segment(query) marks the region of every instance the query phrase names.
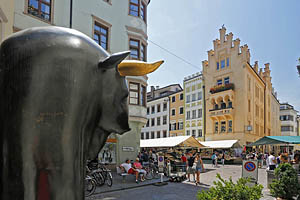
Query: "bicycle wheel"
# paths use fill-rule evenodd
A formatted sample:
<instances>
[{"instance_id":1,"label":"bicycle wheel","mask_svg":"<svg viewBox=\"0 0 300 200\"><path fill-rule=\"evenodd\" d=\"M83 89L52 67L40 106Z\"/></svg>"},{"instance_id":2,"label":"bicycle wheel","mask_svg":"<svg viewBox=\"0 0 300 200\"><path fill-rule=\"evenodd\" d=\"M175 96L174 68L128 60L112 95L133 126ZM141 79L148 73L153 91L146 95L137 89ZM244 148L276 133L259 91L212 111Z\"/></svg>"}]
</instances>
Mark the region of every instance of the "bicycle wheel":
<instances>
[{"instance_id":1,"label":"bicycle wheel","mask_svg":"<svg viewBox=\"0 0 300 200\"><path fill-rule=\"evenodd\" d=\"M98 186L103 186L105 182L105 180L103 176L100 172L96 172L92 174L92 175Z\"/></svg>"},{"instance_id":2,"label":"bicycle wheel","mask_svg":"<svg viewBox=\"0 0 300 200\"><path fill-rule=\"evenodd\" d=\"M160 178L160 176L158 172L159 171L155 171L154 169L153 174L153 178L156 179Z\"/></svg>"},{"instance_id":3,"label":"bicycle wheel","mask_svg":"<svg viewBox=\"0 0 300 200\"><path fill-rule=\"evenodd\" d=\"M111 172L107 172L106 181L106 182L109 187L111 187L113 183L112 176Z\"/></svg>"},{"instance_id":4,"label":"bicycle wheel","mask_svg":"<svg viewBox=\"0 0 300 200\"><path fill-rule=\"evenodd\" d=\"M144 177L148 180L154 179L153 178L153 174L151 170L148 170L146 176Z\"/></svg>"},{"instance_id":5,"label":"bicycle wheel","mask_svg":"<svg viewBox=\"0 0 300 200\"><path fill-rule=\"evenodd\" d=\"M85 197L91 196L94 192L96 188L96 182L92 179L85 179Z\"/></svg>"}]
</instances>

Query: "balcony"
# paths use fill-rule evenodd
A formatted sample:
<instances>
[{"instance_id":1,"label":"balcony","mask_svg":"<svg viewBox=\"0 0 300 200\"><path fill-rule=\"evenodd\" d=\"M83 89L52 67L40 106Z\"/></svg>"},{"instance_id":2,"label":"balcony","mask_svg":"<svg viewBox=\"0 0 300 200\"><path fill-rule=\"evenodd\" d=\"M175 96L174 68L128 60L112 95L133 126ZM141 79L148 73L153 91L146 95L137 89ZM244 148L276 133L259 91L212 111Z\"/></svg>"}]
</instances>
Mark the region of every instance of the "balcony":
<instances>
[{"instance_id":1,"label":"balcony","mask_svg":"<svg viewBox=\"0 0 300 200\"><path fill-rule=\"evenodd\" d=\"M218 109L209 110L209 116L213 119L220 119L218 120L225 119L232 119L234 114L234 109L231 107L232 108Z\"/></svg>"},{"instance_id":2,"label":"balcony","mask_svg":"<svg viewBox=\"0 0 300 200\"><path fill-rule=\"evenodd\" d=\"M214 86L214 87L210 89L210 93L213 94L221 92L228 90L234 90L234 85L233 83L229 83L224 85L220 85Z\"/></svg>"}]
</instances>

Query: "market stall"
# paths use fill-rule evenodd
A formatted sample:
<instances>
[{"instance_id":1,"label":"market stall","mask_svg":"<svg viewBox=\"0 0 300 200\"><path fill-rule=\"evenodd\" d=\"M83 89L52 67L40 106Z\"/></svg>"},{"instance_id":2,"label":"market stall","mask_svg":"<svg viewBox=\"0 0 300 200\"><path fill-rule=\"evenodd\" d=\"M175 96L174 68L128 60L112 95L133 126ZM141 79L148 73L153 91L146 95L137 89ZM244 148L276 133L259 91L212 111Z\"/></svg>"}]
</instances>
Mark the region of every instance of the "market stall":
<instances>
[{"instance_id":1,"label":"market stall","mask_svg":"<svg viewBox=\"0 0 300 200\"><path fill-rule=\"evenodd\" d=\"M212 141L200 142L204 147L201 147L201 153L202 159L211 159L211 157L213 153L217 153L218 158L221 159L223 152L225 155L225 160L228 162L238 162L241 160L240 155L242 151L242 148L238 141L239 140L220 140L216 141Z\"/></svg>"}]
</instances>

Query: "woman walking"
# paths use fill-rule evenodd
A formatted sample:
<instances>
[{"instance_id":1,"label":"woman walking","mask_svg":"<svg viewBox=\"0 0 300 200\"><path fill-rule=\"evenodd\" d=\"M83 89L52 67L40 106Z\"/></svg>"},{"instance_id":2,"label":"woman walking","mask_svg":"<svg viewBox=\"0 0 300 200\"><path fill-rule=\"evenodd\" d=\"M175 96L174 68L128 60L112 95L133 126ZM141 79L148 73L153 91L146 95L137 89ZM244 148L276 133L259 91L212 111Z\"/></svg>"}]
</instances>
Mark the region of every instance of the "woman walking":
<instances>
[{"instance_id":1,"label":"woman walking","mask_svg":"<svg viewBox=\"0 0 300 200\"><path fill-rule=\"evenodd\" d=\"M199 154L196 154L195 160L194 162L196 165L196 185L200 185L200 174L201 170L205 170L203 168L203 163L201 157L200 158Z\"/></svg>"}]
</instances>

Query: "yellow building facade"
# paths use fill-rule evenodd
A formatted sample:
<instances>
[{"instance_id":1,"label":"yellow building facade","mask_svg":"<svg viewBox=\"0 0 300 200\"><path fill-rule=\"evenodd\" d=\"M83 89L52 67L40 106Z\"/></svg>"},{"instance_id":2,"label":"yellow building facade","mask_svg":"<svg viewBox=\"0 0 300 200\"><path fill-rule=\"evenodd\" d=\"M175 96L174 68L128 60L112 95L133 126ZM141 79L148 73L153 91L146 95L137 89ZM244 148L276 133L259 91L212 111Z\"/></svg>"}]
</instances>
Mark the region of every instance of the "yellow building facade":
<instances>
[{"instance_id":1,"label":"yellow building facade","mask_svg":"<svg viewBox=\"0 0 300 200\"><path fill-rule=\"evenodd\" d=\"M1 0L0 3L0 43L11 34L13 33L14 14L14 0Z\"/></svg>"},{"instance_id":2,"label":"yellow building facade","mask_svg":"<svg viewBox=\"0 0 300 200\"><path fill-rule=\"evenodd\" d=\"M202 61L205 87L206 113L205 111L206 122L205 141L237 139L241 145L245 145L251 143L264 136L273 135L271 132L271 110L272 87L269 63L265 64L264 69L259 68L257 60L252 66L250 63L250 52L247 45L240 46L240 39L233 40L233 33L226 34L226 28L223 27L219 30L220 34L220 38L213 41L214 49L208 51L208 60ZM279 115L276 117L279 119Z\"/></svg>"},{"instance_id":3,"label":"yellow building facade","mask_svg":"<svg viewBox=\"0 0 300 200\"><path fill-rule=\"evenodd\" d=\"M170 137L179 136L183 136L184 134L184 95L183 90L181 90L169 96L170 108L170 123L169 121L170 127Z\"/></svg>"}]
</instances>

